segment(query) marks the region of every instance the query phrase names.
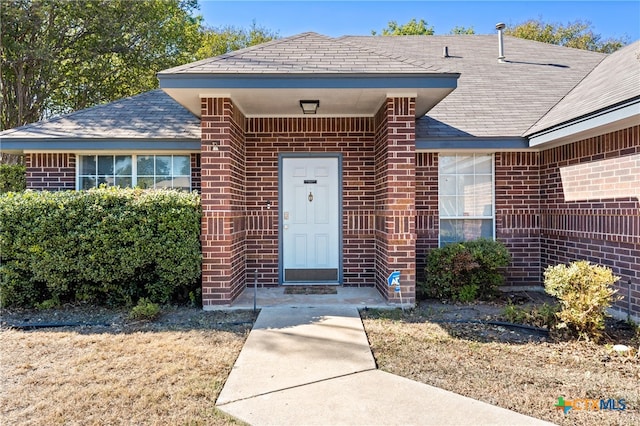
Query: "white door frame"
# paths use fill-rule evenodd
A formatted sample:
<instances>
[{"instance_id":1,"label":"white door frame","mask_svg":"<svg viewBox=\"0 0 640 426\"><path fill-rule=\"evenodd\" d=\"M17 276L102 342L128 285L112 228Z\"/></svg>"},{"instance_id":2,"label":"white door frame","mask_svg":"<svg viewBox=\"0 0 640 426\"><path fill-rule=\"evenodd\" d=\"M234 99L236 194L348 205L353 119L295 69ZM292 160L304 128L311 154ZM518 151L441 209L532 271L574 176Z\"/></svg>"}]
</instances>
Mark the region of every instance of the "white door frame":
<instances>
[{"instance_id":1,"label":"white door frame","mask_svg":"<svg viewBox=\"0 0 640 426\"><path fill-rule=\"evenodd\" d=\"M279 227L278 238L279 255L278 259L279 279L280 285L286 284L284 272L283 252L284 248L283 227L284 220L283 215L283 178L282 174L283 168L283 160L286 158L296 158L301 159L308 158L315 159L326 158L337 159L338 163L337 177L338 191L338 218L337 222L338 230L338 245L339 249L338 258L338 281L334 284L343 284L343 193L342 153L280 153L278 157L278 207L279 205L278 218Z\"/></svg>"}]
</instances>

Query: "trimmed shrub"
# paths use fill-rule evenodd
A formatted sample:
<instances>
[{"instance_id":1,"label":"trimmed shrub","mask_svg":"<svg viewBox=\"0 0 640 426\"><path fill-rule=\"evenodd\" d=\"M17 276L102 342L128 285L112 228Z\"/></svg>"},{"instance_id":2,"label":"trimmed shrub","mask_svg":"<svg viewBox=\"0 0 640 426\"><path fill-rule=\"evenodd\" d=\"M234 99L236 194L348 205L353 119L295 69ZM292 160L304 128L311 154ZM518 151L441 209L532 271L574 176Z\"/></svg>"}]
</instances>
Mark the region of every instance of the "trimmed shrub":
<instances>
[{"instance_id":1,"label":"trimmed shrub","mask_svg":"<svg viewBox=\"0 0 640 426\"><path fill-rule=\"evenodd\" d=\"M31 306L49 299L59 303L78 301L115 305L129 305L142 297L147 297L153 302L163 303L176 298L188 298L188 294L197 287L201 269L200 230L200 203L197 194L166 190L151 190L108 188L80 191L9 193L0 196L0 251L1 261L0 302L4 305Z\"/></svg>"},{"instance_id":2,"label":"trimmed shrub","mask_svg":"<svg viewBox=\"0 0 640 426\"><path fill-rule=\"evenodd\" d=\"M483 299L487 299L494 298L499 292L499 287L503 285L505 281L503 273L503 269L509 265L511 258L506 246L501 242L488 239L479 239L462 243L471 254L473 261L478 264L477 268L473 270L470 277L472 285L478 286L478 296Z\"/></svg>"},{"instance_id":3,"label":"trimmed shrub","mask_svg":"<svg viewBox=\"0 0 640 426\"><path fill-rule=\"evenodd\" d=\"M500 270L508 265L510 261L510 255L502 242L485 239L479 239L473 241L450 244L440 248L434 249L427 255L425 272L426 280L418 285L418 296L423 297L450 299L468 302L478 298L485 299L492 299L498 291L498 287L504 283L504 277Z\"/></svg>"},{"instance_id":4,"label":"trimmed shrub","mask_svg":"<svg viewBox=\"0 0 640 426\"><path fill-rule=\"evenodd\" d=\"M0 164L0 193L15 192L20 192L26 190L26 168L24 165L16 164L17 165Z\"/></svg>"},{"instance_id":5,"label":"trimmed shrub","mask_svg":"<svg viewBox=\"0 0 640 426\"><path fill-rule=\"evenodd\" d=\"M578 261L565 265L549 266L544 273L544 281L545 291L559 299L561 306L561 311L557 314L559 321L557 328L562 329L564 328L581 338L598 340L601 336L607 309L618 299L615 295L618 291L612 288L613 284L620 279L607 267L591 264L587 261Z\"/></svg>"}]
</instances>

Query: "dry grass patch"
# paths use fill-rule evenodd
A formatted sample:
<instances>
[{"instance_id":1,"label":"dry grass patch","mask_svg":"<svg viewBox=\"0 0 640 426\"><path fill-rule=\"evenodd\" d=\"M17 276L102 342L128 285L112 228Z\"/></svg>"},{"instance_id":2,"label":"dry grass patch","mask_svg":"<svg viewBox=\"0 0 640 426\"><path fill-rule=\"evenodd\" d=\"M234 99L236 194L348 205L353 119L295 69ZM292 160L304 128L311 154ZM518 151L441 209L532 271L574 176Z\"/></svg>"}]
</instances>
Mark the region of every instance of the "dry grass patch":
<instances>
[{"instance_id":1,"label":"dry grass patch","mask_svg":"<svg viewBox=\"0 0 640 426\"><path fill-rule=\"evenodd\" d=\"M0 372L0 404L3 424L53 425L58 424L154 424L229 424L235 421L214 407L215 401L248 333L253 315L247 314L248 324L215 329L216 317L209 317L212 327L188 327L178 324L156 324L136 331L130 327L92 328L23 331L7 329L0 330L1 347Z\"/></svg>"},{"instance_id":2,"label":"dry grass patch","mask_svg":"<svg viewBox=\"0 0 640 426\"><path fill-rule=\"evenodd\" d=\"M535 417L563 425L597 425L640 424L640 359L636 356L619 355L608 346L584 342L557 342L539 341L508 343L486 336L500 336L505 332L498 327L478 324L448 323L434 324L423 318L420 322L414 314L394 319L384 318L374 312L363 314L363 321L378 366L383 370ZM582 398L626 399L627 410L619 412L609 411L591 412L572 410L567 416L553 406L560 395L567 399Z\"/></svg>"}]
</instances>

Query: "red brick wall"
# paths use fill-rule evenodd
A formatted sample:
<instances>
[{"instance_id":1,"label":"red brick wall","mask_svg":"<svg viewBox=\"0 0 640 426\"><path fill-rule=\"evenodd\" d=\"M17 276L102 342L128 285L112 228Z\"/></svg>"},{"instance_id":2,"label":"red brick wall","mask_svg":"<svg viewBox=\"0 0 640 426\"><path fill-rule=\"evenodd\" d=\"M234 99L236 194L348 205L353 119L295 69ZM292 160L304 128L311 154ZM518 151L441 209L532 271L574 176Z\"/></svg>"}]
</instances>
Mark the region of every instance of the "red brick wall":
<instances>
[{"instance_id":1,"label":"red brick wall","mask_svg":"<svg viewBox=\"0 0 640 426\"><path fill-rule=\"evenodd\" d=\"M376 276L375 283L381 293L390 299L399 301L398 294L394 292L394 288L387 286L387 278L390 272L397 270L401 272L401 292L405 303L415 303L416 243L416 181L415 172L416 166L415 143L415 98L388 98L376 115L375 156L375 206Z\"/></svg>"},{"instance_id":2,"label":"red brick wall","mask_svg":"<svg viewBox=\"0 0 640 426\"><path fill-rule=\"evenodd\" d=\"M424 269L426 265L426 256L430 249L438 248L439 238L439 215L438 192L438 153L416 153L416 238L416 279L419 281L424 281Z\"/></svg>"},{"instance_id":3,"label":"red brick wall","mask_svg":"<svg viewBox=\"0 0 640 426\"><path fill-rule=\"evenodd\" d=\"M534 152L495 153L495 204L496 238L505 243L512 255L512 263L506 271L506 285L539 285L541 281L540 262L540 245L539 224L540 220L539 191L540 191L538 153ZM432 249L438 247L439 239L438 174L438 153L417 153L416 158L416 219L417 241L416 248L417 280L423 280L426 255Z\"/></svg>"},{"instance_id":4,"label":"red brick wall","mask_svg":"<svg viewBox=\"0 0 640 426\"><path fill-rule=\"evenodd\" d=\"M245 199L245 167L244 118L229 98L203 98L201 106L202 116L201 125L202 131L201 154L201 195L203 215L201 236L203 256L202 287L203 306L231 303L243 290L245 285L245 215L244 211Z\"/></svg>"},{"instance_id":5,"label":"red brick wall","mask_svg":"<svg viewBox=\"0 0 640 426\"><path fill-rule=\"evenodd\" d=\"M258 270L258 282L260 286L278 286L278 153L316 152L342 153L343 179L343 261L344 285L349 286L369 286L373 284L374 255L375 246L374 235L374 201L373 120L369 118L323 118L306 117L302 118L247 118L246 123L246 183L247 217L246 228L247 283L252 284L254 279L254 270ZM267 209L267 202L272 204Z\"/></svg>"},{"instance_id":6,"label":"red brick wall","mask_svg":"<svg viewBox=\"0 0 640 426\"><path fill-rule=\"evenodd\" d=\"M76 155L67 153L59 154L53 154L37 153L35 154L26 154L25 157L27 189L56 191L61 190L74 190L76 187Z\"/></svg>"},{"instance_id":7,"label":"red brick wall","mask_svg":"<svg viewBox=\"0 0 640 426\"><path fill-rule=\"evenodd\" d=\"M640 125L630 128L543 151L540 155L541 197L541 251L542 267L583 259L611 267L622 279L617 286L621 295L627 297L628 281L631 280L633 315L640 316L640 205L639 200L640 174L630 166L632 159L637 166L640 162ZM627 299L616 306L626 312ZM624 168L614 166L622 163L630 165ZM611 194L610 198L603 194Z\"/></svg>"},{"instance_id":8,"label":"red brick wall","mask_svg":"<svg viewBox=\"0 0 640 426\"><path fill-rule=\"evenodd\" d=\"M506 284L514 286L539 285L541 281L540 256L540 188L539 154L535 152L495 153L495 202L496 238L504 243L511 253L512 261L506 272Z\"/></svg>"}]
</instances>

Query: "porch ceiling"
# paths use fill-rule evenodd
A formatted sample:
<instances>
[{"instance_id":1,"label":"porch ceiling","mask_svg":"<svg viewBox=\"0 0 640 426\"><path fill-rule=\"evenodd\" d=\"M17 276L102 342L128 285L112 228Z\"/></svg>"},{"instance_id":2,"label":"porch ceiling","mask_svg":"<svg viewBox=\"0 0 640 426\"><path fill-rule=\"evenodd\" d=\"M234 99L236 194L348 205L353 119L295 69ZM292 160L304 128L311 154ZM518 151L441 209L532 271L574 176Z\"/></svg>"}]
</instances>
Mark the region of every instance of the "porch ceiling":
<instances>
[{"instance_id":1,"label":"porch ceiling","mask_svg":"<svg viewBox=\"0 0 640 426\"><path fill-rule=\"evenodd\" d=\"M316 75L294 76L271 78L263 75L250 78L236 76L225 78L218 76L200 76L200 78L161 78L161 88L169 95L195 115L200 116L200 97L230 97L247 117L302 116L299 100L319 100L320 104L316 116L374 116L387 97L416 97L416 117L422 116L455 89L459 74L431 74L422 76L411 75L386 76L374 75L324 77Z\"/></svg>"},{"instance_id":2,"label":"porch ceiling","mask_svg":"<svg viewBox=\"0 0 640 426\"><path fill-rule=\"evenodd\" d=\"M247 117L300 116L304 115L298 101L306 99L320 100L320 104L316 116L373 116L378 110L388 96L416 96L416 117L422 116L449 93L452 89L423 89L412 91L388 91L384 89L274 89L236 89L222 92L214 91L202 91L198 89L164 89L168 94L194 114L200 117L200 97L230 97Z\"/></svg>"}]
</instances>

